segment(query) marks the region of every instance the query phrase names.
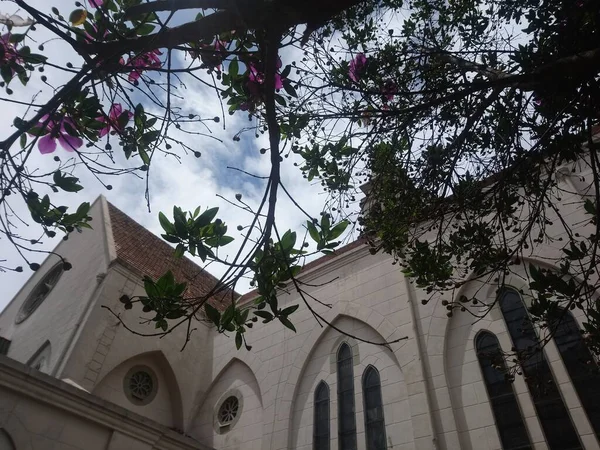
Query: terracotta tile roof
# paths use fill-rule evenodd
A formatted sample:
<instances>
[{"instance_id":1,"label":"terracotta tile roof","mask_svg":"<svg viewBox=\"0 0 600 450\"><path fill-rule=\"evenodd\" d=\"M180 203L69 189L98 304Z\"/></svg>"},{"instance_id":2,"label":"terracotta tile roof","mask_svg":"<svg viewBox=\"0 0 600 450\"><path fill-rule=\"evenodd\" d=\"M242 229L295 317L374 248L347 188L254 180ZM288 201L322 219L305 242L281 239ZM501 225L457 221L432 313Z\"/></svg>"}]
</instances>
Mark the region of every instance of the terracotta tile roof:
<instances>
[{"instance_id":1,"label":"terracotta tile roof","mask_svg":"<svg viewBox=\"0 0 600 450\"><path fill-rule=\"evenodd\" d=\"M302 269L301 274L306 271L323 264L340 256L341 255L361 246L367 244L367 239L361 236L360 238L346 245L335 250L335 253L327 255L322 256L314 260L307 263ZM245 303L253 299L258 295L256 289L241 296L238 301L240 304Z\"/></svg>"},{"instance_id":2,"label":"terracotta tile roof","mask_svg":"<svg viewBox=\"0 0 600 450\"><path fill-rule=\"evenodd\" d=\"M142 226L112 204L108 203L114 242L118 261L128 268L138 272L142 277L146 275L156 280L170 269L178 282L187 282L188 286L184 297L189 298L205 296L218 280L208 272L186 257L178 258L174 257L174 249L161 239ZM216 308L225 309L231 300L231 291L216 295L211 302ZM240 296L234 291L235 298Z\"/></svg>"}]
</instances>

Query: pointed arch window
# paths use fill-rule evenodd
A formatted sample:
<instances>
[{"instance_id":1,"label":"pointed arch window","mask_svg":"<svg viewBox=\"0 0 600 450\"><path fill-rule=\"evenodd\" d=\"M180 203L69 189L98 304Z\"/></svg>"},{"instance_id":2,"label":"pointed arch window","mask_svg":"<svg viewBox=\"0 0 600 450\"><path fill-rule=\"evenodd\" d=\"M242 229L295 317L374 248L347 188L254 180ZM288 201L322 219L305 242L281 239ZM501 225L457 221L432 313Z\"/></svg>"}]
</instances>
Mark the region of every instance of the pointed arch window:
<instances>
[{"instance_id":1,"label":"pointed arch window","mask_svg":"<svg viewBox=\"0 0 600 450\"><path fill-rule=\"evenodd\" d=\"M317 387L314 397L314 441L313 450L330 450L330 397L328 384L323 381L321 381Z\"/></svg>"},{"instance_id":2,"label":"pointed arch window","mask_svg":"<svg viewBox=\"0 0 600 450\"><path fill-rule=\"evenodd\" d=\"M530 392L537 415L541 423L550 450L570 450L581 449L582 447L570 416L562 398L539 342L538 337L530 320L527 311L519 293L512 288L504 288L500 294L499 302L513 345L518 353L523 355L521 363L524 377Z\"/></svg>"},{"instance_id":3,"label":"pointed arch window","mask_svg":"<svg viewBox=\"0 0 600 450\"><path fill-rule=\"evenodd\" d=\"M379 373L373 366L368 366L363 375L363 391L364 405L365 425L367 445L367 450L386 450L387 447L386 442L385 423L384 419L381 389L381 385Z\"/></svg>"},{"instance_id":4,"label":"pointed arch window","mask_svg":"<svg viewBox=\"0 0 600 450\"><path fill-rule=\"evenodd\" d=\"M600 438L600 375L598 366L582 337L580 328L572 314L566 310L562 310L559 316L557 325L554 331L554 339L576 392L596 435Z\"/></svg>"},{"instance_id":5,"label":"pointed arch window","mask_svg":"<svg viewBox=\"0 0 600 450\"><path fill-rule=\"evenodd\" d=\"M492 408L496 425L502 444L502 448L506 450L520 450L531 449L531 444L514 391L512 383L505 378L504 374L506 367L499 342L493 333L485 331L478 334L475 343L477 355Z\"/></svg>"},{"instance_id":6,"label":"pointed arch window","mask_svg":"<svg viewBox=\"0 0 600 450\"><path fill-rule=\"evenodd\" d=\"M337 357L338 424L338 434L339 450L356 450L357 446L355 411L354 388L353 359L352 352L348 344L342 343L338 350Z\"/></svg>"}]
</instances>

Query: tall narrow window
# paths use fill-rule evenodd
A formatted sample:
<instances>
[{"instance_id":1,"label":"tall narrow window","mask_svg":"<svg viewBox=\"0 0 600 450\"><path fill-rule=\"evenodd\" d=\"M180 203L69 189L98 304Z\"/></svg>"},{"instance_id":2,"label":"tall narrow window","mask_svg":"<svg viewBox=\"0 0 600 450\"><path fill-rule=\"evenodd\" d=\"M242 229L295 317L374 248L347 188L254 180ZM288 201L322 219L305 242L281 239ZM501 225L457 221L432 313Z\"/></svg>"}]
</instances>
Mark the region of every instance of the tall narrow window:
<instances>
[{"instance_id":1,"label":"tall narrow window","mask_svg":"<svg viewBox=\"0 0 600 450\"><path fill-rule=\"evenodd\" d=\"M369 366L365 371L363 375L363 386L364 408L367 450L386 450L387 446L386 441L385 424L384 420L380 379L379 373L373 366Z\"/></svg>"},{"instance_id":2,"label":"tall narrow window","mask_svg":"<svg viewBox=\"0 0 600 450\"><path fill-rule=\"evenodd\" d=\"M357 446L355 412L354 387L353 362L353 357L350 347L344 342L338 350L337 359L338 402L338 432L339 450L356 450Z\"/></svg>"},{"instance_id":3,"label":"tall narrow window","mask_svg":"<svg viewBox=\"0 0 600 450\"><path fill-rule=\"evenodd\" d=\"M321 381L316 389L314 397L314 450L330 450L330 398L328 385L323 381Z\"/></svg>"},{"instance_id":4,"label":"tall narrow window","mask_svg":"<svg viewBox=\"0 0 600 450\"><path fill-rule=\"evenodd\" d=\"M581 336L581 332L573 316L569 311L562 311L554 336L555 341L572 382L579 397L581 403L596 434L600 439L600 377L599 368Z\"/></svg>"},{"instance_id":5,"label":"tall narrow window","mask_svg":"<svg viewBox=\"0 0 600 450\"><path fill-rule=\"evenodd\" d=\"M545 357L543 349L540 347L539 340L531 322L519 293L512 289L504 289L500 295L500 305L513 345L522 358L521 362L523 373L532 397L536 412L541 423L550 450L573 450L582 448L581 444Z\"/></svg>"},{"instance_id":6,"label":"tall narrow window","mask_svg":"<svg viewBox=\"0 0 600 450\"><path fill-rule=\"evenodd\" d=\"M512 383L505 378L504 373L506 367L499 343L495 335L489 332L482 332L477 336L475 344L478 358L486 387L490 400L496 424L502 445L503 450L519 450L532 449L524 422L513 389Z\"/></svg>"}]
</instances>

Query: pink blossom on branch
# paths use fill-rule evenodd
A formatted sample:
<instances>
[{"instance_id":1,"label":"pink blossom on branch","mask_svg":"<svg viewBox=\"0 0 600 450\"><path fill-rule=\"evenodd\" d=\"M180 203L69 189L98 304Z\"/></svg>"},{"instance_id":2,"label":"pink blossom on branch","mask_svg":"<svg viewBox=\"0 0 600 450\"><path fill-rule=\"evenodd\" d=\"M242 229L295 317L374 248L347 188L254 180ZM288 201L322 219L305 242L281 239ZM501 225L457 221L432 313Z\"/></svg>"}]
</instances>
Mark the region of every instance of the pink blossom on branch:
<instances>
[{"instance_id":1,"label":"pink blossom on branch","mask_svg":"<svg viewBox=\"0 0 600 450\"><path fill-rule=\"evenodd\" d=\"M103 5L104 0L88 0L88 4L89 3L91 8L97 8Z\"/></svg>"},{"instance_id":2,"label":"pink blossom on branch","mask_svg":"<svg viewBox=\"0 0 600 450\"><path fill-rule=\"evenodd\" d=\"M367 57L362 53L358 53L356 57L352 59L349 65L349 76L354 82L358 82L360 78L364 72L366 68L367 62Z\"/></svg>"},{"instance_id":3,"label":"pink blossom on branch","mask_svg":"<svg viewBox=\"0 0 600 450\"><path fill-rule=\"evenodd\" d=\"M123 132L123 127L119 124L119 119L123 114L125 112L128 118L127 122L133 117L133 113L130 111L124 111L120 103L116 103L111 106L109 111L108 118L102 116L95 119L106 124L106 126L100 130L99 135L101 138L107 135L112 129L117 132Z\"/></svg>"},{"instance_id":4,"label":"pink blossom on branch","mask_svg":"<svg viewBox=\"0 0 600 450\"><path fill-rule=\"evenodd\" d=\"M0 36L0 46L2 49L2 56L0 59L0 65L12 62L21 63L22 59L17 52L14 44L10 42L10 32ZM14 75L14 69L13 72Z\"/></svg>"},{"instance_id":5,"label":"pink blossom on branch","mask_svg":"<svg viewBox=\"0 0 600 450\"><path fill-rule=\"evenodd\" d=\"M56 150L57 142L67 151L73 151L79 148L83 145L83 141L81 138L71 135L67 130L67 125L70 129L75 130L75 125L72 119L68 117L64 117L58 120L50 118L48 114L41 118L41 122L36 126L49 132L38 140L38 148L41 154L47 154L52 153Z\"/></svg>"},{"instance_id":6,"label":"pink blossom on branch","mask_svg":"<svg viewBox=\"0 0 600 450\"><path fill-rule=\"evenodd\" d=\"M126 66L133 69L128 76L128 80L133 83L137 81L141 76L144 70L151 68L160 68L162 64L160 59L158 55L162 55L161 51L157 49L151 51L137 56L132 58L127 62Z\"/></svg>"}]
</instances>

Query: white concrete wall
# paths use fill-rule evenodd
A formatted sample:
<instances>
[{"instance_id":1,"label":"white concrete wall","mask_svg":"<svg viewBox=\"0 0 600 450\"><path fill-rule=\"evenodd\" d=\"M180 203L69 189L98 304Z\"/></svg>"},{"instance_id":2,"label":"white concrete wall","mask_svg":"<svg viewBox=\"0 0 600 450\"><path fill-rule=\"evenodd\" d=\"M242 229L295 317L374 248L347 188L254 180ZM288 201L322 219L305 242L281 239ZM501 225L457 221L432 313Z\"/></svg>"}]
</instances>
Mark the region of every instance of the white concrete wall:
<instances>
[{"instance_id":1,"label":"white concrete wall","mask_svg":"<svg viewBox=\"0 0 600 450\"><path fill-rule=\"evenodd\" d=\"M301 280L320 287L307 287L311 294L323 302L331 304L330 308L310 302L329 322L339 324L341 329L362 339L380 341L409 337L392 345L389 351L369 344L360 344L360 359L355 367L357 422L359 448L364 448L364 422L360 378L365 367L371 363L380 370L383 383L387 433L395 449L420 449L431 448L433 437L421 367L413 332L405 282L400 272L387 256L369 256L367 246L361 246L340 256L326 265L306 272ZM232 338L221 335L215 336L213 374L218 374L235 358L242 360L251 370L259 385L263 402L262 449L278 450L311 447L312 423L312 389L325 374L331 389L335 393L335 373L331 373L329 360L332 344L342 334L326 328L321 328L297 294L293 292L279 296L280 307L296 304L301 305L292 318L297 334L285 328L278 322L258 326L248 332L248 343L254 347L250 352L243 350L237 351ZM201 411L212 411L217 405L216 394L207 396ZM331 407L332 423L331 436L337 440L337 427L334 422L337 402L334 397ZM223 437L214 433L215 442Z\"/></svg>"},{"instance_id":2,"label":"white concrete wall","mask_svg":"<svg viewBox=\"0 0 600 450\"><path fill-rule=\"evenodd\" d=\"M263 412L262 397L259 385L251 369L244 363L237 359L233 359L215 378L204 401L195 416L189 433L204 444L220 450L262 450ZM220 426L217 416L219 405L231 395L241 400L238 414L237 421L226 427Z\"/></svg>"},{"instance_id":3,"label":"white concrete wall","mask_svg":"<svg viewBox=\"0 0 600 450\"><path fill-rule=\"evenodd\" d=\"M128 359L113 369L97 384L92 392L95 395L169 427L178 428L177 415L182 413L178 410L181 406L177 398L177 392L173 392L176 388L164 371L164 366L167 362L162 363L163 356L151 353L141 355ZM138 366L147 367L155 374L157 383L156 394L150 403L143 405L134 404L126 395L124 387L125 378L130 370Z\"/></svg>"},{"instance_id":4,"label":"white concrete wall","mask_svg":"<svg viewBox=\"0 0 600 450\"><path fill-rule=\"evenodd\" d=\"M195 441L146 418L135 414L49 376L43 374L0 355L0 436L0 446L10 439L17 450L208 450L208 448Z\"/></svg>"},{"instance_id":5,"label":"white concrete wall","mask_svg":"<svg viewBox=\"0 0 600 450\"><path fill-rule=\"evenodd\" d=\"M76 330L88 301L94 293L98 284L96 277L106 272L108 263L105 241L105 231L102 212L103 199L99 198L93 205L90 214L94 219L91 223L93 230L84 229L82 233L74 232L69 235L68 241L61 241L54 251L71 263L73 267L70 271L64 272L57 284L38 308L23 322L16 324L15 320L21 307L34 287L59 260L57 256L51 255L42 263L40 269L36 271L15 297L0 314L0 335L12 341L8 356L20 362L27 362L40 348L46 340L50 341L52 352L47 371L51 373L68 345L72 334Z\"/></svg>"},{"instance_id":6,"label":"white concrete wall","mask_svg":"<svg viewBox=\"0 0 600 450\"><path fill-rule=\"evenodd\" d=\"M146 325L140 324L142 318L147 318L152 316L142 312L138 302L131 310L125 310L118 298L124 294L135 296L144 294L140 276L116 263L109 269L94 307L81 332L60 377L71 379L86 389L140 414L146 414L123 396L122 378L135 363L138 356L146 359L160 370L166 381L160 384L158 397L146 409L153 419L182 430L187 430L191 413L197 406L198 399L202 397L208 388L211 379L212 339L210 329L204 323L195 323L191 338L182 351L186 338L186 328L185 323L163 338L139 336L126 329L105 307L109 307L115 314L120 314L127 326L141 333L156 333L153 323ZM157 404L161 393L168 393L159 409L166 411L170 402L171 415L151 411ZM106 376L112 379L105 382Z\"/></svg>"},{"instance_id":7,"label":"white concrete wall","mask_svg":"<svg viewBox=\"0 0 600 450\"><path fill-rule=\"evenodd\" d=\"M322 381L326 381L330 391L330 426L331 448L337 448L338 442L337 366L336 361L337 352L342 342L347 342L353 349L353 364L355 399L355 414L358 450L366 449L364 409L364 401L362 385L362 379L365 369L370 365L376 368L380 376L387 441L389 448L400 449L414 448L414 441L411 409L406 384L401 370L392 352L384 347L359 342L351 338L345 338L333 329L328 329L323 335L309 356L304 372L296 389L296 395L293 405L290 447L299 450L310 450L313 445L314 395L317 385ZM376 331L361 321L347 317L340 317L333 325L345 330L351 330L372 341L380 341L384 340Z\"/></svg>"}]
</instances>

